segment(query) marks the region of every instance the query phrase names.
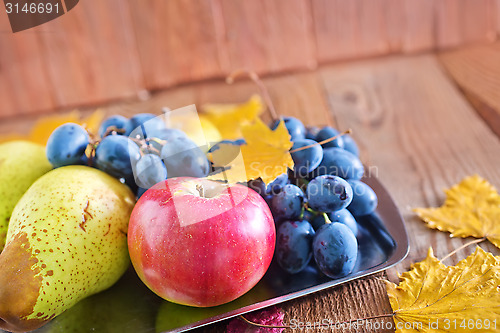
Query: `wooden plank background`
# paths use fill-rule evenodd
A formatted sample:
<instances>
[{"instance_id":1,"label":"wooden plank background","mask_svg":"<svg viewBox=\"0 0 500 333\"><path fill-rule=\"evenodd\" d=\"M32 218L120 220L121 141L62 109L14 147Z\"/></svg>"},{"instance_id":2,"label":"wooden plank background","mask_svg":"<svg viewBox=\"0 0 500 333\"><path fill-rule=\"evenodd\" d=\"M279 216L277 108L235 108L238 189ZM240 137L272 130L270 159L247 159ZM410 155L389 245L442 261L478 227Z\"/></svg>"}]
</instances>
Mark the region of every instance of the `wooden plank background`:
<instances>
[{"instance_id":1,"label":"wooden plank background","mask_svg":"<svg viewBox=\"0 0 500 333\"><path fill-rule=\"evenodd\" d=\"M445 200L443 190L458 182L467 175L479 174L500 189L500 135L495 135L495 124L488 118L484 121L461 92L470 92L479 101L500 115L499 78L500 41L489 45L466 46L456 50L407 56L397 55L322 66L314 71L270 76L263 79L279 112L301 118L308 125L319 125L332 122L340 129L352 128L354 137L360 146L363 163L371 167L378 167L378 177L391 194L404 218L409 235L411 248L408 258L394 268L379 274L281 304L287 324L292 319L313 322L328 319L339 321L391 312L383 280L399 281L397 274L409 269L410 264L424 259L429 246L433 246L436 256L440 258L471 239L450 238L448 233L429 229L411 210L416 207L439 206ZM207 102L232 102L246 100L257 89L253 83L243 80L229 86L220 80L178 86L155 94L146 102L124 101L102 106L105 113L129 115L139 112L158 112L162 106L175 108L195 103L199 106ZM36 117L19 117L0 121L0 133L14 129L19 132L28 131ZM227 320L195 331L201 333L217 333L226 331ZM454 264L474 250L473 246L446 260L446 264ZM491 243L485 242L480 245L497 256L500 252ZM365 327L356 332L374 332ZM355 330L338 330L347 333Z\"/></svg>"},{"instance_id":2,"label":"wooden plank background","mask_svg":"<svg viewBox=\"0 0 500 333\"><path fill-rule=\"evenodd\" d=\"M148 1L134 0L83 0L70 12L55 20L29 30L12 34L5 11L0 12L0 118L47 112L76 106L89 105L126 98L135 100L148 95L143 92L162 89L189 82L224 77L234 69L245 67L264 74L316 68L318 64L347 59L384 55L392 53L411 53L453 47L467 43L495 40L500 33L500 0L299 0L152 0Z\"/></svg>"}]
</instances>

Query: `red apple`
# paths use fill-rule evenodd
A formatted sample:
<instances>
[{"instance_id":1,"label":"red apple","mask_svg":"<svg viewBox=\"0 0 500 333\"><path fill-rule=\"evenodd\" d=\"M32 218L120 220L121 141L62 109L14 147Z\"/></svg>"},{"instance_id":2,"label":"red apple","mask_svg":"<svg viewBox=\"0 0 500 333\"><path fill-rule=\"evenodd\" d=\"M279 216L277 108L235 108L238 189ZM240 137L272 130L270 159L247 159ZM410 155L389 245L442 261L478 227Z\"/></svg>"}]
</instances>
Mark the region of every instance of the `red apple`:
<instances>
[{"instance_id":1,"label":"red apple","mask_svg":"<svg viewBox=\"0 0 500 333\"><path fill-rule=\"evenodd\" d=\"M153 291L166 300L185 305L203 307L220 305L236 299L251 289L263 276L271 263L275 244L275 226L269 207L259 194L243 185L228 185L210 180L185 177L180 177L167 180L156 185L144 193L132 212L128 232L128 240L130 255L133 265L142 281Z\"/></svg>"}]
</instances>

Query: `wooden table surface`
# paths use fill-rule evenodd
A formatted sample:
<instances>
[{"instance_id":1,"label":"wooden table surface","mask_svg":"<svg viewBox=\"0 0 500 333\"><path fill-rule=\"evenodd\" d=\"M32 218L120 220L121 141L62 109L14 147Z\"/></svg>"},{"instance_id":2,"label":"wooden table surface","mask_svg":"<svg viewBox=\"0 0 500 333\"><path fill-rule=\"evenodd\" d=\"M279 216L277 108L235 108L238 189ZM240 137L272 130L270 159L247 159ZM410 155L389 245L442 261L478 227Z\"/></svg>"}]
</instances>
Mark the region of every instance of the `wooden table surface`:
<instances>
[{"instance_id":1,"label":"wooden table surface","mask_svg":"<svg viewBox=\"0 0 500 333\"><path fill-rule=\"evenodd\" d=\"M382 277L397 283L399 273L408 269L412 263L424 259L428 248L432 246L437 257L442 257L470 239L450 239L449 234L429 229L411 212L414 207L439 206L444 200L443 189L449 187L468 175L479 174L500 189L500 52L500 44L471 46L441 54L424 54L412 56L394 56L322 66L319 70L264 78L277 109L281 114L299 117L308 125L319 125L331 122L340 130L351 128L361 150L362 162L377 169L379 178L392 195L404 218L410 239L411 247L409 255L401 264L382 273L282 304L286 324L293 318L306 322L318 321L325 318L340 321L391 312ZM245 100L258 89L247 80L229 86L220 81L210 81L179 87L155 94L146 102L129 102L103 106L107 112L128 115L140 112L158 112L162 106L175 108L195 103L200 105L206 102L233 102ZM26 130L35 118L9 120L0 124L0 133ZM224 332L227 321L198 330L201 332ZM473 251L472 247L447 260L447 264L453 264ZM486 242L480 246L496 254L500 252L492 245ZM361 328L358 332L371 332Z\"/></svg>"}]
</instances>

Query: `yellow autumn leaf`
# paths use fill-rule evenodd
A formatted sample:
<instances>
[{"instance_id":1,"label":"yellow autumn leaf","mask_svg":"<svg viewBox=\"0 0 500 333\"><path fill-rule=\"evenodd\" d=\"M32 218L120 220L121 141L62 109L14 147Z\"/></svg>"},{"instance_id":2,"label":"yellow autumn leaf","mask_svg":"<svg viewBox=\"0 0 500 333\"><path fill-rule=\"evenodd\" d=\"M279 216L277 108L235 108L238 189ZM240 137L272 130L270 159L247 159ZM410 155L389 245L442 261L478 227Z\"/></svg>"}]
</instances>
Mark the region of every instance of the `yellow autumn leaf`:
<instances>
[{"instance_id":1,"label":"yellow autumn leaf","mask_svg":"<svg viewBox=\"0 0 500 333\"><path fill-rule=\"evenodd\" d=\"M254 123L242 126L242 133L245 144L238 146L227 144L219 144L220 149L214 151L210 157L215 167L225 167L224 172L213 175L209 178L223 180L233 183L238 182L245 182L249 180L260 178L267 184L278 176L286 172L288 168L293 168L293 161L289 152L293 144L290 140L290 136L282 120L275 130L272 130L258 118Z\"/></svg>"},{"instance_id":2,"label":"yellow autumn leaf","mask_svg":"<svg viewBox=\"0 0 500 333\"><path fill-rule=\"evenodd\" d=\"M475 252L454 266L446 266L433 256L432 247L429 251L426 259L413 265L410 271L403 273L399 285L386 281L387 291L394 314L393 318L396 325L396 332L498 332L500 313L500 293L499 289L500 281L500 258L477 247Z\"/></svg>"},{"instance_id":3,"label":"yellow autumn leaf","mask_svg":"<svg viewBox=\"0 0 500 333\"><path fill-rule=\"evenodd\" d=\"M231 140L241 138L242 134L241 128L246 125L253 123L259 116L263 112L264 108L262 100L259 95L253 95L248 101L241 104L207 104L203 106L204 115L217 127L223 139Z\"/></svg>"},{"instance_id":4,"label":"yellow autumn leaf","mask_svg":"<svg viewBox=\"0 0 500 333\"><path fill-rule=\"evenodd\" d=\"M97 133L104 116L104 113L98 109L82 120L79 110L76 110L63 114L52 115L43 117L35 123L35 124L28 135L16 134L4 136L0 137L0 142L9 141L13 139L24 139L44 145L46 144L49 137L56 128L65 123L71 122L83 125L92 133Z\"/></svg>"},{"instance_id":5,"label":"yellow autumn leaf","mask_svg":"<svg viewBox=\"0 0 500 333\"><path fill-rule=\"evenodd\" d=\"M481 238L485 237L496 246L500 248L500 196L495 188L489 182L476 175L464 179L458 184L445 191L446 195L446 199L443 205L437 208L416 208L414 211L426 222L429 227L443 231L450 232L452 237L471 237Z\"/></svg>"}]
</instances>

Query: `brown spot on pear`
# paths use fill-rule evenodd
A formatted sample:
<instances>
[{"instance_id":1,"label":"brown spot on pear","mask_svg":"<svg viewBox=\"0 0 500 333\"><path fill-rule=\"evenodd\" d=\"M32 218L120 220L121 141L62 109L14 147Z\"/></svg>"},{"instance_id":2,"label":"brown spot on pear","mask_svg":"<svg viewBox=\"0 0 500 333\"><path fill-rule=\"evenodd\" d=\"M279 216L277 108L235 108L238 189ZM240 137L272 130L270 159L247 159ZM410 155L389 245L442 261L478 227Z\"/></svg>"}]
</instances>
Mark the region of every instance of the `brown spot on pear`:
<instances>
[{"instance_id":1,"label":"brown spot on pear","mask_svg":"<svg viewBox=\"0 0 500 333\"><path fill-rule=\"evenodd\" d=\"M12 211L19 200L35 180L52 169L52 167L46 157L45 148L41 145L26 141L11 141L0 144L0 252L4 246L8 227Z\"/></svg>"},{"instance_id":2,"label":"brown spot on pear","mask_svg":"<svg viewBox=\"0 0 500 333\"><path fill-rule=\"evenodd\" d=\"M4 251L0 255L0 266L2 270L0 285L0 328L21 331L33 330L77 303L81 299L106 289L115 283L125 271L129 265L126 235L120 230L127 230L129 218L135 202L134 196L127 186L101 171L86 166L67 166L51 171L37 180L23 196L13 211ZM18 262L21 256L30 262L29 269L21 269L27 264ZM19 290L16 280L23 280L27 287L23 290ZM82 214L86 216L85 231L79 226L82 222ZM21 304L14 309L9 305L15 300Z\"/></svg>"}]
</instances>

